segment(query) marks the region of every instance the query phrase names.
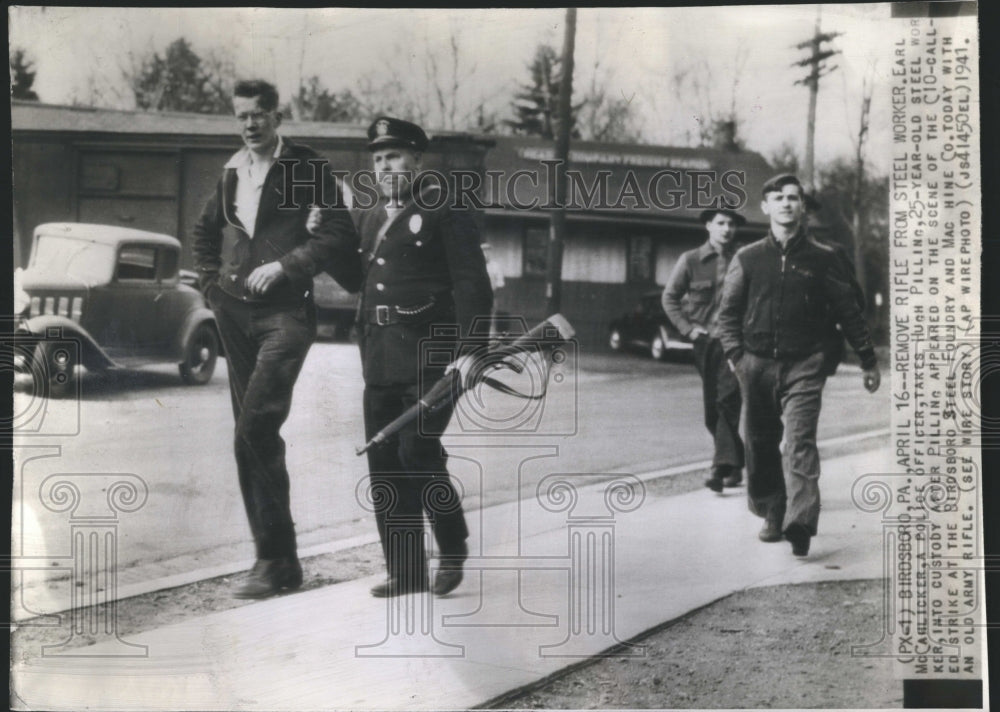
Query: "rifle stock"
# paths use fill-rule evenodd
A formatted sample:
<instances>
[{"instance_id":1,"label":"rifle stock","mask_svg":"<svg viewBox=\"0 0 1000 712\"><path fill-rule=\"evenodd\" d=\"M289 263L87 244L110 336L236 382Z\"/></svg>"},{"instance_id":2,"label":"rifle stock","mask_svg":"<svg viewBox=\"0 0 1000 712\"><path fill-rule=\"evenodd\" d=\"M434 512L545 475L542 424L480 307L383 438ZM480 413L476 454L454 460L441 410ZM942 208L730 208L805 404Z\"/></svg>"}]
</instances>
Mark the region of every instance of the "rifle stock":
<instances>
[{"instance_id":1,"label":"rifle stock","mask_svg":"<svg viewBox=\"0 0 1000 712\"><path fill-rule=\"evenodd\" d=\"M371 448L382 444L423 413L435 410L447 402L455 402L467 388L461 382L458 369L448 373L436 382L419 401L381 430L364 445L355 449L359 457ZM509 344L502 345L484 354L481 363L487 366L498 364L505 358L536 348L548 353L572 338L575 332L567 320L560 313L551 316ZM473 387L484 379L488 368L474 368L470 376L469 388Z\"/></svg>"}]
</instances>

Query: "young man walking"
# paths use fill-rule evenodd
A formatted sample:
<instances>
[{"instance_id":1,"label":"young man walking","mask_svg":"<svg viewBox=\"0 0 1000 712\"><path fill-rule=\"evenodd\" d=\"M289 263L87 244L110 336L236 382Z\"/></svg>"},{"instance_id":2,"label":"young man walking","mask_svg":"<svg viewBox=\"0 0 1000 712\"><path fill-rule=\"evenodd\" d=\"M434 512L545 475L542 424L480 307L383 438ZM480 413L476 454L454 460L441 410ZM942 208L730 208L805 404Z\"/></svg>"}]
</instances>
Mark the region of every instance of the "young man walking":
<instances>
[{"instance_id":1,"label":"young man walking","mask_svg":"<svg viewBox=\"0 0 1000 712\"><path fill-rule=\"evenodd\" d=\"M805 193L796 175L784 174L768 180L763 187L762 211L771 219L768 236L736 252L726 277L718 320L720 339L728 361L740 380L746 407L748 493L750 510L766 520L758 538L768 543L788 539L796 556L806 556L817 531L820 507L820 466L816 438L822 391L828 373L827 352L830 322L839 323L846 338L861 360L864 386L870 393L879 389L880 375L870 335L861 311L848 265L833 248L818 242L805 232Z\"/></svg>"}]
</instances>

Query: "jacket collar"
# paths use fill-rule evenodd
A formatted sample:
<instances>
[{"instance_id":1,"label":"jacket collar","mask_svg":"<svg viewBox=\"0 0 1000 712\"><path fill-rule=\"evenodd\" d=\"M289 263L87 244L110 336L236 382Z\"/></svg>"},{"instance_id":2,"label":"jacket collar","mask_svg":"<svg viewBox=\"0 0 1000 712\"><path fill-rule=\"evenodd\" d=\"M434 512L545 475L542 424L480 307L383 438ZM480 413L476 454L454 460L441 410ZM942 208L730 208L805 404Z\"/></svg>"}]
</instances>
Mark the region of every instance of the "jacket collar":
<instances>
[{"instance_id":1,"label":"jacket collar","mask_svg":"<svg viewBox=\"0 0 1000 712\"><path fill-rule=\"evenodd\" d=\"M235 169L250 166L253 161L250 149L244 146L232 156L225 165L224 168L229 169ZM276 159L287 153L286 141L278 134L278 140L272 157Z\"/></svg>"},{"instance_id":2,"label":"jacket collar","mask_svg":"<svg viewBox=\"0 0 1000 712\"><path fill-rule=\"evenodd\" d=\"M712 257L721 254L711 243L708 239L698 248L698 255L699 261L703 262ZM735 253L737 246L731 242L729 247L728 254L731 255Z\"/></svg>"},{"instance_id":3,"label":"jacket collar","mask_svg":"<svg viewBox=\"0 0 1000 712\"><path fill-rule=\"evenodd\" d=\"M794 249L805 239L806 233L806 229L805 225L800 225L797 231L787 242L784 247L780 241L776 238L770 228L768 231L768 238L775 247L781 252L788 253Z\"/></svg>"}]
</instances>

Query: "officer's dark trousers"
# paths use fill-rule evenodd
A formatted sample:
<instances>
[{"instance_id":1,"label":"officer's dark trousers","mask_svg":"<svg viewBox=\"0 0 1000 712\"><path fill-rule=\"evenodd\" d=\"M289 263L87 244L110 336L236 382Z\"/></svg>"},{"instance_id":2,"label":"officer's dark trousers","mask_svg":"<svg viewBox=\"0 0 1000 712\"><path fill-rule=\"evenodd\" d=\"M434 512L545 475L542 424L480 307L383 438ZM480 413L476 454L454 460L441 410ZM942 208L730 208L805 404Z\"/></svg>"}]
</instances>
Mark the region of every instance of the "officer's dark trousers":
<instances>
[{"instance_id":1,"label":"officer's dark trousers","mask_svg":"<svg viewBox=\"0 0 1000 712\"><path fill-rule=\"evenodd\" d=\"M290 508L289 479L285 461L285 444L279 432L289 413L293 388L316 332L315 309L310 301L294 307L248 305L214 288L209 291L226 354L232 403L235 419L235 453L241 490L258 560L296 556L296 540Z\"/></svg>"},{"instance_id":2,"label":"officer's dark trousers","mask_svg":"<svg viewBox=\"0 0 1000 712\"><path fill-rule=\"evenodd\" d=\"M739 433L739 421L742 402L739 382L729 367L719 340L705 335L694 342L695 364L702 378L705 424L714 441L713 466L728 466L740 469L744 468L744 446Z\"/></svg>"},{"instance_id":3,"label":"officer's dark trousers","mask_svg":"<svg viewBox=\"0 0 1000 712\"><path fill-rule=\"evenodd\" d=\"M424 511L430 521L432 531L442 556L459 556L465 552L464 543L468 533L460 498L447 472L447 455L439 440L450 419L452 407L446 406L426 417L413 421L395 436L368 451L371 490L370 494L389 576L398 578L404 588L418 588L426 584L427 576L426 548L424 542ZM366 386L364 397L366 436L370 438L416 402L421 387L413 385Z\"/></svg>"},{"instance_id":4,"label":"officer's dark trousers","mask_svg":"<svg viewBox=\"0 0 1000 712\"><path fill-rule=\"evenodd\" d=\"M816 535L820 508L819 488L820 464L816 439L822 391L827 377L823 352L798 360L778 360L762 357L746 352L737 365L746 404L747 462L749 507L757 515L782 521L782 532L792 524L804 525L811 535Z\"/></svg>"}]
</instances>

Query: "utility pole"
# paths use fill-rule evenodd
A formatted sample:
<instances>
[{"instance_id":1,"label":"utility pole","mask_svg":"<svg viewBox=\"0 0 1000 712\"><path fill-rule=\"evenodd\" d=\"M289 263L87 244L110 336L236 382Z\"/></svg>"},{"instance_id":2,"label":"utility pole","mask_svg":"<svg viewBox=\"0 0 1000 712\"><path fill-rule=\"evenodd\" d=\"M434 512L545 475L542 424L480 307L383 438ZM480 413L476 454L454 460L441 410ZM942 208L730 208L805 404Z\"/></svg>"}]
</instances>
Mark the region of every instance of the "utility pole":
<instances>
[{"instance_id":1,"label":"utility pole","mask_svg":"<svg viewBox=\"0 0 1000 712\"><path fill-rule=\"evenodd\" d=\"M862 290L866 291L866 274L863 248L861 212L864 195L863 190L865 172L864 163L864 149L869 131L869 124L870 108L873 90L873 79L865 77L862 89L862 100L859 129L856 147L854 188L852 198L852 206L853 210L852 227L854 242L854 258L856 275Z\"/></svg>"},{"instance_id":2,"label":"utility pole","mask_svg":"<svg viewBox=\"0 0 1000 712\"><path fill-rule=\"evenodd\" d=\"M561 307L561 284L563 244L566 231L566 211L567 177L566 170L569 154L570 131L572 122L571 109L572 83L574 64L576 9L571 7L566 9L565 30L561 64L562 70L559 96L555 153L555 158L557 162L555 182L554 209L550 217L550 238L547 253L547 276L546 281L547 315L558 313Z\"/></svg>"},{"instance_id":3,"label":"utility pole","mask_svg":"<svg viewBox=\"0 0 1000 712\"><path fill-rule=\"evenodd\" d=\"M810 90L806 143L806 152L804 166L804 180L808 192L815 190L814 177L814 148L817 99L820 79L837 69L837 65L826 67L826 60L839 52L839 50L825 49L824 45L844 33L822 33L821 28L821 5L817 10L817 15L814 34L810 39L796 45L796 49L808 49L811 53L804 59L796 62L791 66L808 67L810 72L803 78L795 82L795 85L806 85Z\"/></svg>"}]
</instances>

